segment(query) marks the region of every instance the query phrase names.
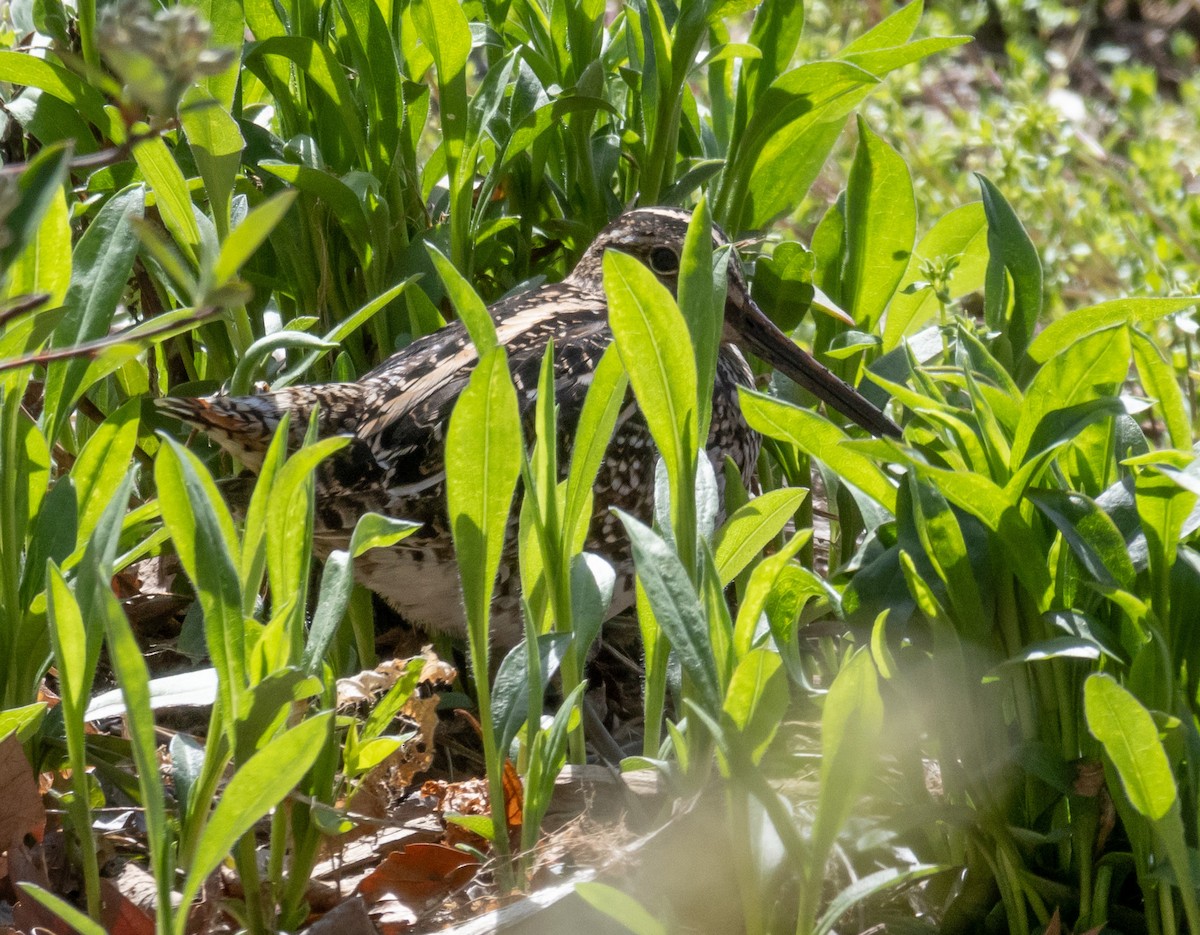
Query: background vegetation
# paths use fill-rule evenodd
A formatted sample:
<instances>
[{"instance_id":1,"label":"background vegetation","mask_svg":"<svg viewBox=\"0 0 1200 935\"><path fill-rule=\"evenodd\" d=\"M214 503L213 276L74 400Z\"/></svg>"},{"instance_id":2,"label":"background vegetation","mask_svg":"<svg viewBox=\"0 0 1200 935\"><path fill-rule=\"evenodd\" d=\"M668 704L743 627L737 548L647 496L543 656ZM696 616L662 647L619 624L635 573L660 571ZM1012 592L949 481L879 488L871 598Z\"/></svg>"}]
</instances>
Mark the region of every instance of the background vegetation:
<instances>
[{"instance_id":1,"label":"background vegetation","mask_svg":"<svg viewBox=\"0 0 1200 935\"><path fill-rule=\"evenodd\" d=\"M603 561L579 551L592 476L627 385L647 415L663 458L654 528L624 517L639 569L645 743L622 768L659 770L677 798L718 790L744 931L1095 931L1199 933L1200 646L1191 611L1200 590L1193 373L1196 108L1195 39L1185 19L1162 21L1167 56L1150 64L1102 4L902 6L716 2L304 2L211 1L193 8L42 1L10 6L0 62L5 124L0 203L0 728L53 783L81 887L75 905L23 877L21 892L87 931L103 931L100 805L136 802L146 828L139 858L156 878L155 928L182 933L197 923L190 904L230 854L243 887L219 906L248 931L297 930L309 914L308 876L323 838L345 829L344 801L403 739L394 720L421 674L413 663L366 718L334 713L336 678L375 664L371 603L350 587L353 559L408 534L402 517L364 516L349 547L316 570L312 559L313 469L342 442L315 439L291 453L279 435L238 525L214 482L232 467L150 407L150 398L353 377L454 313L467 322L482 359L448 429L465 456L449 465L450 509L481 533L458 542L471 635L467 652L493 802L504 798L506 754L523 772L521 831L481 814L460 820L490 843L489 880L501 891L526 886L555 773L586 755L580 697L607 576ZM604 279L617 346L596 375L570 464L556 465L554 394L545 378L527 454L505 359L481 303L565 274L606 221L634 203L698 205L676 302L636 262L610 257ZM906 425L903 443L850 437L778 375L742 395L743 414L767 439L754 500L729 476L721 525L713 478L694 447L704 423L722 257L712 258L705 226L714 221L741 239L759 303ZM215 703L206 735L171 739L172 784L161 782L148 666L111 582L142 558L174 553L196 596L178 644L212 667ZM530 635L490 680L487 616L504 521L517 488L525 491L520 539ZM693 905L631 904L594 887L583 894L636 932L704 927ZM128 730L118 739L83 731L100 658L122 692ZM829 548L813 549L811 486L824 491ZM856 328L808 315L815 301L849 310ZM51 667L61 703L51 708L38 693ZM561 664L549 720L541 720L545 691Z\"/></svg>"}]
</instances>

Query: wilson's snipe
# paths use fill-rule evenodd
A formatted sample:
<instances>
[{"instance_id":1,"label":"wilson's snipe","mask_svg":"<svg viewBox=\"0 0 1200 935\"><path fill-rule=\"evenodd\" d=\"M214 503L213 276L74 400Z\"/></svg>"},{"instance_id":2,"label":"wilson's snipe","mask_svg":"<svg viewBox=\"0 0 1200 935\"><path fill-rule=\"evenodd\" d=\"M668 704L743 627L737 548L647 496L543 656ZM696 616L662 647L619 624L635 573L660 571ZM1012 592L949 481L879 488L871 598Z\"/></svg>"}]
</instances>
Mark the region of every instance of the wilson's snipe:
<instances>
[{"instance_id":1,"label":"wilson's snipe","mask_svg":"<svg viewBox=\"0 0 1200 935\"><path fill-rule=\"evenodd\" d=\"M477 359L464 327L457 322L412 343L358 381L298 387L254 396L159 400L164 409L204 431L239 460L257 470L281 414L291 412L292 441L298 444L313 407L318 404L321 435L348 434L353 441L324 465L318 478L316 523L319 554L344 546L358 516L369 510L421 522L424 528L393 548L371 550L355 562L356 576L413 623L428 629L462 635L465 631L457 573L445 511L443 446L448 416ZM549 338L555 341L556 390L563 440L570 442L592 372L611 339L601 272L604 252L617 249L641 260L674 292L681 248L691 215L682 209L650 208L626 212L603 230L566 280L505 299L491 307L523 409L532 406L540 363ZM724 457L731 456L748 482L756 463L760 440L741 418L736 387L753 385L751 372L735 341L874 434L897 435L900 431L881 411L795 345L754 305L736 260L730 263L723 340L718 360L708 452L719 480ZM619 572L612 614L632 602L632 566L621 526L608 508L617 506L646 520L650 512L655 454L649 433L635 405L625 405L596 483L596 510L588 548L606 555ZM493 636L498 644L513 645L522 635L515 549L511 544L501 570L493 618ZM724 235L714 228L714 248L729 244Z\"/></svg>"}]
</instances>

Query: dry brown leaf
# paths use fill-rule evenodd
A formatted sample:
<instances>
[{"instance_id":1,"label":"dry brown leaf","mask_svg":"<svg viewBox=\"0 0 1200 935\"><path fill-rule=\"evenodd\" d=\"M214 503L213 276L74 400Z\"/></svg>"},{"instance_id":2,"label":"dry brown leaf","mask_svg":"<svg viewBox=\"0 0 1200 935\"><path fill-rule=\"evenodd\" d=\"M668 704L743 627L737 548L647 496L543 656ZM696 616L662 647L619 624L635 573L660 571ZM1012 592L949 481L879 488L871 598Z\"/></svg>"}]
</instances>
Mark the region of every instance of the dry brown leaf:
<instances>
[{"instance_id":1,"label":"dry brown leaf","mask_svg":"<svg viewBox=\"0 0 1200 935\"><path fill-rule=\"evenodd\" d=\"M440 902L455 890L469 882L478 870L478 861L473 856L445 845L412 843L402 851L390 853L359 885L358 892L371 904L387 899L396 899L412 908L419 910L436 901Z\"/></svg>"},{"instance_id":2,"label":"dry brown leaf","mask_svg":"<svg viewBox=\"0 0 1200 935\"><path fill-rule=\"evenodd\" d=\"M0 797L0 850L6 850L15 843L20 843L30 834L38 843L43 839L46 823L46 815L38 785L22 746L14 734L0 742L0 788L5 790L4 796Z\"/></svg>"},{"instance_id":3,"label":"dry brown leaf","mask_svg":"<svg viewBox=\"0 0 1200 935\"><path fill-rule=\"evenodd\" d=\"M121 891L116 882L110 879L100 880L103 903L103 922L105 930L112 935L155 935L155 924L153 919Z\"/></svg>"},{"instance_id":4,"label":"dry brown leaf","mask_svg":"<svg viewBox=\"0 0 1200 935\"><path fill-rule=\"evenodd\" d=\"M303 935L375 935L378 931L371 919L364 901L359 895L346 900L328 912L312 925L304 931Z\"/></svg>"}]
</instances>

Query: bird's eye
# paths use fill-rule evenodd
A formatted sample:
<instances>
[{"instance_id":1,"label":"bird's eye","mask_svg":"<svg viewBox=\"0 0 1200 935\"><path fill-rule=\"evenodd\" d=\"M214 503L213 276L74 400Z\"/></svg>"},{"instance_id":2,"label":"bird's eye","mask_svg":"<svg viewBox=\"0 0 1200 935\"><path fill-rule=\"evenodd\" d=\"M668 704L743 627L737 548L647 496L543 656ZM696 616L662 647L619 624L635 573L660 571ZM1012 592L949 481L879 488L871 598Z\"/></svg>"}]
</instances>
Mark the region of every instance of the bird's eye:
<instances>
[{"instance_id":1,"label":"bird's eye","mask_svg":"<svg viewBox=\"0 0 1200 935\"><path fill-rule=\"evenodd\" d=\"M652 249L649 255L649 265L654 272L661 275L670 275L676 273L679 268L679 258L673 250L663 245Z\"/></svg>"}]
</instances>

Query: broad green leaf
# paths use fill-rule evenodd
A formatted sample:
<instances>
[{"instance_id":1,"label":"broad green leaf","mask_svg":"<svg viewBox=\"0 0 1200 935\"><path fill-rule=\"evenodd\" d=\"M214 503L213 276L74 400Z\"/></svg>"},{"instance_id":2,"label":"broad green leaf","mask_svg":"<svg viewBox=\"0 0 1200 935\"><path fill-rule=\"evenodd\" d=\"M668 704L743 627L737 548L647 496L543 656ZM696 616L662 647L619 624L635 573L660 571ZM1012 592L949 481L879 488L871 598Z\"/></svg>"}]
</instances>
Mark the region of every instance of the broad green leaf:
<instances>
[{"instance_id":1,"label":"broad green leaf","mask_svg":"<svg viewBox=\"0 0 1200 935\"><path fill-rule=\"evenodd\" d=\"M1148 394L1156 399L1172 445L1181 450L1190 448L1192 443L1191 425L1182 392L1174 369L1164 357L1162 352L1148 336L1137 328L1131 328L1133 358L1141 383Z\"/></svg>"},{"instance_id":2,"label":"broad green leaf","mask_svg":"<svg viewBox=\"0 0 1200 935\"><path fill-rule=\"evenodd\" d=\"M1128 370L1131 354L1128 329L1122 324L1086 335L1064 347L1039 369L1027 389L1012 447L1010 466L1016 470L1032 452L1030 446L1035 432L1047 414L1106 395L1113 395L1124 380Z\"/></svg>"},{"instance_id":3,"label":"broad green leaf","mask_svg":"<svg viewBox=\"0 0 1200 935\"><path fill-rule=\"evenodd\" d=\"M768 88L748 125L720 188L723 194L719 220L732 229L762 227L800 201L811 186L840 135L843 120L870 92L879 80L856 66L841 62L818 62L803 65L781 76Z\"/></svg>"},{"instance_id":4,"label":"broad green leaf","mask_svg":"<svg viewBox=\"0 0 1200 935\"><path fill-rule=\"evenodd\" d=\"M0 51L0 79L12 84L39 88L70 105L111 139L123 139L123 128L118 117L106 110L104 95L67 68L25 51Z\"/></svg>"},{"instance_id":5,"label":"broad green leaf","mask_svg":"<svg viewBox=\"0 0 1200 935\"><path fill-rule=\"evenodd\" d=\"M960 525L957 518L936 486L927 479L915 473L908 477L915 529L926 555L945 585L959 624L966 633L984 636L980 631L988 617L985 613L976 578L982 572L973 566Z\"/></svg>"},{"instance_id":6,"label":"broad green leaf","mask_svg":"<svg viewBox=\"0 0 1200 935\"><path fill-rule=\"evenodd\" d=\"M821 747L820 787L812 836L813 867L822 867L839 833L851 815L870 777L874 775L879 742L883 725L883 707L877 684L877 677L868 651L860 650L852 655L838 673L825 697L821 723Z\"/></svg>"},{"instance_id":7,"label":"broad green leaf","mask_svg":"<svg viewBox=\"0 0 1200 935\"><path fill-rule=\"evenodd\" d=\"M1044 363L1084 338L1120 324L1135 325L1149 324L1168 315L1194 307L1200 299L1191 296L1166 298L1125 298L1105 302L1068 313L1047 325L1029 345L1028 355L1034 362Z\"/></svg>"},{"instance_id":8,"label":"broad green leaf","mask_svg":"<svg viewBox=\"0 0 1200 935\"><path fill-rule=\"evenodd\" d=\"M22 204L10 214L5 226L12 240L0 250L0 271L7 269L8 278L0 284L3 289L0 296L11 298L41 294L46 295L45 308L55 308L64 302L71 276L71 231L68 208L59 172L45 172L41 182L49 188L46 192L26 191L22 193ZM33 217L28 215L22 220L17 211L25 206L24 201L39 202L48 197L44 211L34 230L18 230ZM50 160L43 170L62 165L58 160ZM11 247L24 242L24 247L14 257ZM40 174L31 166L22 174L21 181L28 173ZM55 150L47 155L54 156Z\"/></svg>"},{"instance_id":9,"label":"broad green leaf","mask_svg":"<svg viewBox=\"0 0 1200 935\"><path fill-rule=\"evenodd\" d=\"M716 667L712 652L706 616L688 574L678 556L659 535L633 517L618 510L617 514L624 525L630 540L637 574L658 624L678 655L684 670L693 681L707 710L714 713L720 709L720 689Z\"/></svg>"},{"instance_id":10,"label":"broad green leaf","mask_svg":"<svg viewBox=\"0 0 1200 935\"><path fill-rule=\"evenodd\" d=\"M81 542L88 537L131 464L139 426L140 400L130 400L117 410L97 428L81 452L71 470L71 476L78 500L78 517L77 538Z\"/></svg>"},{"instance_id":11,"label":"broad green leaf","mask_svg":"<svg viewBox=\"0 0 1200 935\"><path fill-rule=\"evenodd\" d=\"M925 322L937 311L938 302L931 288L905 294L905 289L919 281L921 261L935 262L956 257L958 263L949 275L947 285L950 298L957 299L983 287L988 259L987 244L987 224L982 202L973 202L953 209L941 217L917 244L907 271L898 285L889 305L884 331L882 348L885 353L898 346L904 335Z\"/></svg>"},{"instance_id":12,"label":"broad green leaf","mask_svg":"<svg viewBox=\"0 0 1200 935\"><path fill-rule=\"evenodd\" d=\"M985 312L989 328L1003 331L1012 350L1014 362L1025 354L1042 307L1042 268L1037 252L1023 226L1011 207L991 181L977 172L976 177L980 185L983 203L988 222L988 246L990 255L985 296ZM1009 277L1011 277L1011 313L1010 306Z\"/></svg>"},{"instance_id":13,"label":"broad green leaf","mask_svg":"<svg viewBox=\"0 0 1200 935\"><path fill-rule=\"evenodd\" d=\"M274 739L239 767L227 784L198 841L183 889L182 905L189 906L206 879L225 859L239 839L276 806L298 785L330 740L333 712L327 712L305 720Z\"/></svg>"},{"instance_id":14,"label":"broad green leaf","mask_svg":"<svg viewBox=\"0 0 1200 935\"><path fill-rule=\"evenodd\" d=\"M1084 683L1084 711L1090 733L1100 742L1116 769L1129 800L1137 812L1153 821L1161 820L1175 802L1177 793L1174 776L1152 716L1138 700L1109 675L1094 672Z\"/></svg>"},{"instance_id":15,"label":"broad green leaf","mask_svg":"<svg viewBox=\"0 0 1200 935\"><path fill-rule=\"evenodd\" d=\"M73 252L71 281L65 298L66 313L54 332L50 343L53 348L73 347L107 335L132 268L138 245L132 221L142 216L144 191L139 185L117 194L102 207L77 244ZM69 414L69 408L87 388L82 379L89 366L87 359L56 361L48 365L42 421L48 440L55 441Z\"/></svg>"},{"instance_id":16,"label":"broad green leaf","mask_svg":"<svg viewBox=\"0 0 1200 935\"><path fill-rule=\"evenodd\" d=\"M460 571L472 648L479 651L475 664L486 664L487 626L492 591L500 563L515 487L521 471L523 443L517 399L504 349L499 346L482 357L454 408L446 437L446 485L448 509Z\"/></svg>"},{"instance_id":17,"label":"broad green leaf","mask_svg":"<svg viewBox=\"0 0 1200 935\"><path fill-rule=\"evenodd\" d=\"M783 720L790 700L787 681L779 654L771 649L761 647L752 650L737 662L724 697L723 711L741 735L751 762L757 766L766 752Z\"/></svg>"},{"instance_id":18,"label":"broad green leaf","mask_svg":"<svg viewBox=\"0 0 1200 935\"><path fill-rule=\"evenodd\" d=\"M184 256L195 266L198 261L201 238L186 180L172 153L160 137L152 137L135 144L133 151L134 159L153 193L160 217Z\"/></svg>"},{"instance_id":19,"label":"broad green leaf","mask_svg":"<svg viewBox=\"0 0 1200 935\"><path fill-rule=\"evenodd\" d=\"M220 676L221 707L227 717L236 719L240 710L240 699L246 683L246 652L240 586L236 565L238 550L231 517L208 472L194 454L167 437L156 458L154 474L164 523L169 530L181 562L194 586L204 614L205 632L209 654Z\"/></svg>"},{"instance_id":20,"label":"broad green leaf","mask_svg":"<svg viewBox=\"0 0 1200 935\"><path fill-rule=\"evenodd\" d=\"M843 52L839 57L845 61L851 63L876 76L882 78L890 72L939 52L959 46L971 41L971 36L950 36L946 37L931 37L907 43L896 47L849 53Z\"/></svg>"},{"instance_id":21,"label":"broad green leaf","mask_svg":"<svg viewBox=\"0 0 1200 935\"><path fill-rule=\"evenodd\" d=\"M728 254L714 278L712 222L706 199L701 198L690 221L683 246L678 279L678 304L687 325L695 358L697 397L698 438L707 438L711 416L712 396L722 330L726 291L725 270Z\"/></svg>"},{"instance_id":22,"label":"broad green leaf","mask_svg":"<svg viewBox=\"0 0 1200 935\"><path fill-rule=\"evenodd\" d=\"M901 156L871 129L860 115L858 122L859 140L848 182L846 202L846 226L847 250L842 282L841 302L852 310L856 321L864 331L873 332L909 265L916 234L916 204L908 168Z\"/></svg>"},{"instance_id":23,"label":"broad green leaf","mask_svg":"<svg viewBox=\"0 0 1200 935\"><path fill-rule=\"evenodd\" d=\"M921 18L924 8L924 0L916 0L897 9L874 26L844 46L839 54L843 56L902 46L910 40Z\"/></svg>"},{"instance_id":24,"label":"broad green leaf","mask_svg":"<svg viewBox=\"0 0 1200 935\"><path fill-rule=\"evenodd\" d=\"M208 197L211 215L219 235L223 238L228 234L231 204L231 197L241 163L241 157L245 144L237 123L228 111L229 103L223 104L199 88L195 87L184 94L180 107L180 123L185 133ZM232 64L236 81L237 63ZM241 20L240 4L236 19Z\"/></svg>"},{"instance_id":25,"label":"broad green leaf","mask_svg":"<svg viewBox=\"0 0 1200 935\"><path fill-rule=\"evenodd\" d=\"M592 487L624 403L629 382L616 347L610 344L595 368L577 425L567 482L566 501L562 517L564 542L574 543L585 535L591 520L592 504Z\"/></svg>"},{"instance_id":26,"label":"broad green leaf","mask_svg":"<svg viewBox=\"0 0 1200 935\"><path fill-rule=\"evenodd\" d=\"M839 476L894 513L896 506L896 486L872 460L846 444L850 439L842 430L816 413L740 387L739 397L743 414L750 426L765 435L793 444L802 451L825 464Z\"/></svg>"},{"instance_id":27,"label":"broad green leaf","mask_svg":"<svg viewBox=\"0 0 1200 935\"><path fill-rule=\"evenodd\" d=\"M1135 571L1127 550L1125 540L1111 518L1090 499L1081 493L1053 489L1027 491L1026 496L1054 523L1081 564L1099 583L1128 590L1133 586Z\"/></svg>"},{"instance_id":28,"label":"broad green leaf","mask_svg":"<svg viewBox=\"0 0 1200 935\"><path fill-rule=\"evenodd\" d=\"M806 488L782 488L766 492L750 501L733 513L719 529L714 540L713 549L719 579L722 585L727 585L779 534L808 494Z\"/></svg>"},{"instance_id":29,"label":"broad green leaf","mask_svg":"<svg viewBox=\"0 0 1200 935\"><path fill-rule=\"evenodd\" d=\"M691 452L698 440L696 363L690 343L682 338L688 334L688 326L674 299L649 269L627 254L611 251L604 256L604 286L608 301L610 322L615 342L642 412L670 476L674 478L685 476L693 457Z\"/></svg>"}]
</instances>

